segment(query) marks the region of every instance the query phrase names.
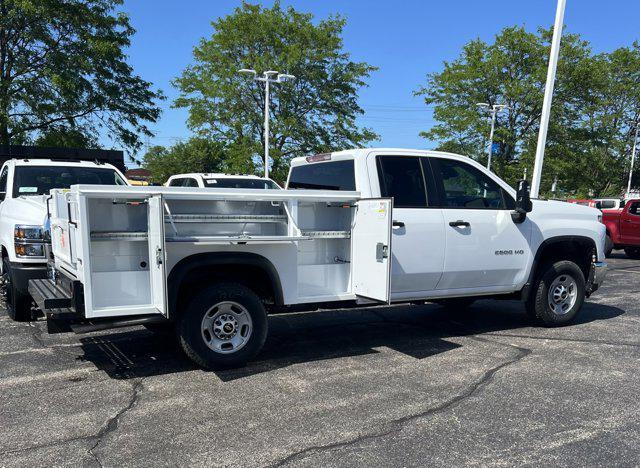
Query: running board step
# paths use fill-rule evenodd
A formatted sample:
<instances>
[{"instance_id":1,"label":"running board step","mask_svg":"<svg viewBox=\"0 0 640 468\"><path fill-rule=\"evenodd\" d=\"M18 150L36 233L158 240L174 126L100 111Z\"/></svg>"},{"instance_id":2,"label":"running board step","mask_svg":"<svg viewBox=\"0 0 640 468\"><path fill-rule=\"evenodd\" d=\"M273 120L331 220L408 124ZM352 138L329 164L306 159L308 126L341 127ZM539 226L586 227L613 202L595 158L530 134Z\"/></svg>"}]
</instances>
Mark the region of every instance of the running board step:
<instances>
[{"instance_id":1,"label":"running board step","mask_svg":"<svg viewBox=\"0 0 640 468\"><path fill-rule=\"evenodd\" d=\"M156 323L167 323L168 321L164 316L152 315L150 316L140 316L114 320L103 320L92 322L75 323L70 325L71 330L76 334L83 334L117 328L121 328L140 325Z\"/></svg>"},{"instance_id":2,"label":"running board step","mask_svg":"<svg viewBox=\"0 0 640 468\"><path fill-rule=\"evenodd\" d=\"M72 305L72 299L70 294L59 286L54 283L51 279L30 279L28 285L28 291L38 306L43 311L53 309L69 309Z\"/></svg>"}]
</instances>

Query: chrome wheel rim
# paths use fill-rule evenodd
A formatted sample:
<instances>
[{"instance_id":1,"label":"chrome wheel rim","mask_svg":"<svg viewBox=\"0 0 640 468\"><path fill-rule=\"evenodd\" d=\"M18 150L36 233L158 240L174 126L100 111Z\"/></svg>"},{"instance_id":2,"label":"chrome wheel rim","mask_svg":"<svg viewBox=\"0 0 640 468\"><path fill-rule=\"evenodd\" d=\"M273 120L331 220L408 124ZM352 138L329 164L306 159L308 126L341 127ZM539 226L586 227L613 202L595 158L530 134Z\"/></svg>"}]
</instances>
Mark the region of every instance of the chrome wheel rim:
<instances>
[{"instance_id":1,"label":"chrome wheel rim","mask_svg":"<svg viewBox=\"0 0 640 468\"><path fill-rule=\"evenodd\" d=\"M215 352L222 354L230 354L238 351L244 347L251 337L253 329L252 319L247 309L242 305L236 302L230 301L224 301L216 304L205 313L201 323L201 335L206 345Z\"/></svg>"},{"instance_id":2,"label":"chrome wheel rim","mask_svg":"<svg viewBox=\"0 0 640 468\"><path fill-rule=\"evenodd\" d=\"M577 283L571 276L564 274L560 275L554 280L549 288L548 295L548 304L553 313L557 315L566 315L573 307L577 300Z\"/></svg>"}]
</instances>

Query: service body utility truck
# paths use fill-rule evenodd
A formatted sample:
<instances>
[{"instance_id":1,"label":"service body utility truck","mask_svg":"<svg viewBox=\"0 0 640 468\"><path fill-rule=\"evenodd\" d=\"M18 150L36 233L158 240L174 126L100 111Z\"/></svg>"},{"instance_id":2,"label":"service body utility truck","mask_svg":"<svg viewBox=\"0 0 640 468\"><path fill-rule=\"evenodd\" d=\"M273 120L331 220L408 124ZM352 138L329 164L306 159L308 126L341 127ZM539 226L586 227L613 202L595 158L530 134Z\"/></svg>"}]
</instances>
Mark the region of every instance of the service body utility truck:
<instances>
[{"instance_id":1,"label":"service body utility truck","mask_svg":"<svg viewBox=\"0 0 640 468\"><path fill-rule=\"evenodd\" d=\"M432 301L461 308L480 296L523 300L530 315L545 325L561 325L573 320L588 295L599 287L605 273L604 252L605 228L598 220L599 210L560 202L529 199L526 183L520 183L518 192L478 164L466 157L440 152L391 149L360 149L293 160L286 190L74 186L68 191L54 190L51 206L52 246L55 257L55 279L30 281L30 291L53 325L69 318L76 332L119 326L173 324L185 352L199 365L211 368L241 365L259 352L267 334L267 313L337 302L347 307L364 304Z\"/></svg>"},{"instance_id":2,"label":"service body utility truck","mask_svg":"<svg viewBox=\"0 0 640 468\"><path fill-rule=\"evenodd\" d=\"M27 320L31 318L31 298L28 293L28 279L47 277L47 268L46 247L49 240L49 222L47 214L47 202L51 188L66 188L77 183L108 185L127 185L126 178L113 165L96 161L83 161L75 158L71 155L69 159L59 158L54 160L30 156L6 160L0 170L0 243L2 259L2 283L6 308L9 316L15 320ZM82 151L90 156L97 155L119 153L110 151Z\"/></svg>"}]
</instances>

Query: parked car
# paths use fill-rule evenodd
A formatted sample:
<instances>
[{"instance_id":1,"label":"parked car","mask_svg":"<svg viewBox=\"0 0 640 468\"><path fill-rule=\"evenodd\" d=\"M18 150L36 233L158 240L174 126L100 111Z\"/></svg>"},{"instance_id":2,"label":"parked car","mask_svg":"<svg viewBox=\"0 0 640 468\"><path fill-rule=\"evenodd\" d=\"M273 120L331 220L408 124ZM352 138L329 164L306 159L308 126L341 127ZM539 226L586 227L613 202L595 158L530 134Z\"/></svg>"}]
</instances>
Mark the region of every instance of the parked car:
<instances>
[{"instance_id":1,"label":"parked car","mask_svg":"<svg viewBox=\"0 0 640 468\"><path fill-rule=\"evenodd\" d=\"M165 184L165 186L176 187L190 187L213 188L238 188L261 189L282 189L279 185L271 179L250 175L227 174L219 173L191 173L187 174L178 174L170 177Z\"/></svg>"},{"instance_id":2,"label":"parked car","mask_svg":"<svg viewBox=\"0 0 640 468\"><path fill-rule=\"evenodd\" d=\"M594 199L597 208L601 210L616 210L623 209L625 205L625 200L618 198L601 198L599 199Z\"/></svg>"},{"instance_id":3,"label":"parked car","mask_svg":"<svg viewBox=\"0 0 640 468\"><path fill-rule=\"evenodd\" d=\"M640 199L632 199L627 201L622 210L604 210L602 213L602 220L606 228L607 237L605 251L606 255L609 256L613 249L624 249L625 254L630 258L635 259L640 259Z\"/></svg>"},{"instance_id":4,"label":"parked car","mask_svg":"<svg viewBox=\"0 0 640 468\"><path fill-rule=\"evenodd\" d=\"M86 161L35 159L11 159L5 162L0 171L0 240L2 256L2 268L3 289L7 313L15 320L28 320L31 315L31 298L28 292L28 280L34 278L45 278L47 273L47 259L45 255L45 246L49 241L49 230L47 212L47 206L50 190L56 188L67 188L76 184L93 184L117 186L127 186L126 178L117 168L109 164Z\"/></svg>"},{"instance_id":5,"label":"parked car","mask_svg":"<svg viewBox=\"0 0 640 468\"><path fill-rule=\"evenodd\" d=\"M77 332L140 324L173 326L184 352L201 367L216 368L242 365L259 353L267 337L267 313L318 307L326 303L341 303L345 306L433 301L452 308L464 308L479 298L520 299L531 318L547 326L565 325L577 316L585 298L600 287L607 269L604 260L605 226L599 221L599 210L565 203L530 199L525 180L515 190L479 163L462 156L443 152L393 149L360 149L293 159L286 190L126 187L74 186L68 191L52 190L52 247L55 257L55 276L51 279L30 280L30 290L50 321L63 329L65 322Z\"/></svg>"}]
</instances>

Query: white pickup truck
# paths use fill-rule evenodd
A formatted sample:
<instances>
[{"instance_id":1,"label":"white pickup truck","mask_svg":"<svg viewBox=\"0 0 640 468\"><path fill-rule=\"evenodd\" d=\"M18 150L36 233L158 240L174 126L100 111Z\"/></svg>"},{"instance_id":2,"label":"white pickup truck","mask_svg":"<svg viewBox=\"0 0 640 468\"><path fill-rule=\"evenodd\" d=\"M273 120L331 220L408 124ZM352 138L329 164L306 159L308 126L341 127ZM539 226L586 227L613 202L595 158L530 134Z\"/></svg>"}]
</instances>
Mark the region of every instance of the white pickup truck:
<instances>
[{"instance_id":1,"label":"white pickup truck","mask_svg":"<svg viewBox=\"0 0 640 468\"><path fill-rule=\"evenodd\" d=\"M8 315L15 320L27 320L31 318L31 299L28 293L28 279L45 278L47 274L47 261L44 249L49 240L47 209L47 199L52 188L66 188L74 184L127 185L125 177L113 165L76 160L61 160L22 158L7 160L0 170L0 243L2 259L1 271L3 292Z\"/></svg>"},{"instance_id":2,"label":"white pickup truck","mask_svg":"<svg viewBox=\"0 0 640 468\"><path fill-rule=\"evenodd\" d=\"M288 306L315 307L322 303L339 302L348 307L362 304L437 301L447 306L464 307L480 296L523 300L530 315L545 326L567 324L579 313L585 297L598 288L605 274L604 252L605 230L595 209L558 202L529 199L526 183L521 181L517 192L485 168L465 157L441 152L392 149L360 149L293 159L287 190L210 189L173 187L110 187L75 185L68 191L54 190L51 206L52 246L55 257L55 279L30 281L29 290L52 323L69 323L78 332L138 324L174 326L185 353L201 366L215 368L241 365L259 353L267 334L267 313L286 310Z\"/></svg>"},{"instance_id":3,"label":"white pickup truck","mask_svg":"<svg viewBox=\"0 0 640 468\"><path fill-rule=\"evenodd\" d=\"M184 173L182 174L176 174L171 176L164 185L171 187L189 187L212 188L239 188L262 189L282 189L279 185L269 178L259 177L255 175L216 173Z\"/></svg>"}]
</instances>

